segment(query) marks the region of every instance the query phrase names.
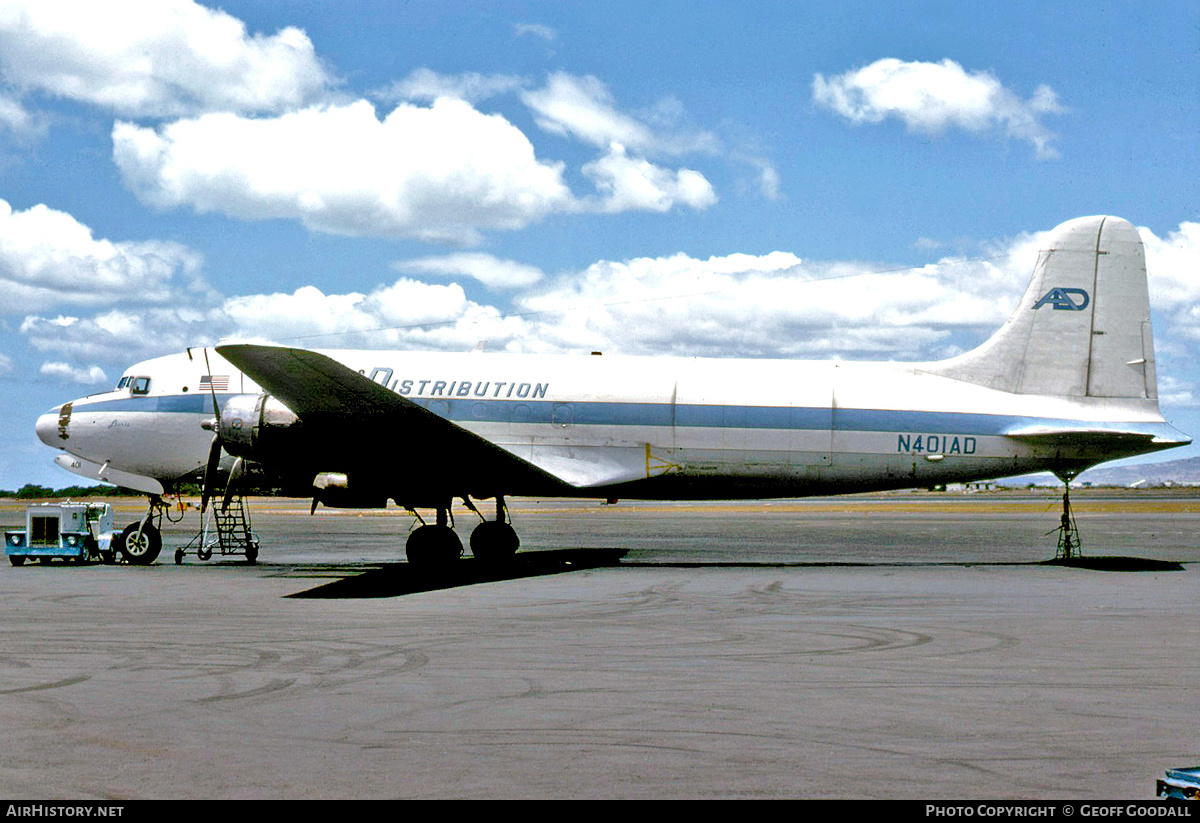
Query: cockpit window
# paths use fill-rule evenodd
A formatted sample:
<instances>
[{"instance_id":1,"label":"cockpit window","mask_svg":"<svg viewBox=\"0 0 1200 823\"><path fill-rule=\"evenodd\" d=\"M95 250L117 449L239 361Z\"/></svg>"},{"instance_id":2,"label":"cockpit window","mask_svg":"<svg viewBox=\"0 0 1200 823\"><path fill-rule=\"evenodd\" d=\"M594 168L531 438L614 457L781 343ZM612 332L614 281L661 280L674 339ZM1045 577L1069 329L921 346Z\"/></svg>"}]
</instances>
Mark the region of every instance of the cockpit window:
<instances>
[{"instance_id":1,"label":"cockpit window","mask_svg":"<svg viewBox=\"0 0 1200 823\"><path fill-rule=\"evenodd\" d=\"M129 378L131 382L131 394L140 395L148 394L150 385L150 377L137 377Z\"/></svg>"},{"instance_id":2,"label":"cockpit window","mask_svg":"<svg viewBox=\"0 0 1200 823\"><path fill-rule=\"evenodd\" d=\"M124 389L129 383L131 379L129 376L123 376L119 381L116 387L117 391Z\"/></svg>"}]
</instances>

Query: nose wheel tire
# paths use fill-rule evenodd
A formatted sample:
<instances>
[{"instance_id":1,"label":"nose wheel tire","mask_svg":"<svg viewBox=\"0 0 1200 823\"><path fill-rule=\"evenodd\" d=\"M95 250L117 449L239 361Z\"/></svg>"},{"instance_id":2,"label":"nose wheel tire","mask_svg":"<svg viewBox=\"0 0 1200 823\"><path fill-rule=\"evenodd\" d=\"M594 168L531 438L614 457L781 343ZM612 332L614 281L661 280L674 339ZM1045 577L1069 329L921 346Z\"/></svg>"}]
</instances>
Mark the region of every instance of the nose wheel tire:
<instances>
[{"instance_id":1,"label":"nose wheel tire","mask_svg":"<svg viewBox=\"0 0 1200 823\"><path fill-rule=\"evenodd\" d=\"M136 565L147 565L153 563L161 551L161 536L157 528L148 523L143 524L135 522L131 524L122 532L120 540L120 550L123 557L128 563Z\"/></svg>"}]
</instances>

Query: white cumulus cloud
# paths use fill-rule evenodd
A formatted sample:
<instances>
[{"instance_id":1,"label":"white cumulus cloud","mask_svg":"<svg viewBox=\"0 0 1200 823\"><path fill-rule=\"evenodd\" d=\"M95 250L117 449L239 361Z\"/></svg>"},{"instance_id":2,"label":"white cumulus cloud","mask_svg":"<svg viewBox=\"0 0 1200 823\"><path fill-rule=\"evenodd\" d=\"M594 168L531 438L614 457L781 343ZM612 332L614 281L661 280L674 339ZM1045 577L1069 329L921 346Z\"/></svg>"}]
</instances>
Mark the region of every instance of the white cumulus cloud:
<instances>
[{"instance_id":1,"label":"white cumulus cloud","mask_svg":"<svg viewBox=\"0 0 1200 823\"><path fill-rule=\"evenodd\" d=\"M633 210L666 212L679 203L700 211L718 202L712 184L700 173L690 169L670 170L656 165L644 159L628 156L623 145L613 143L607 154L581 167L583 174L593 181L603 198L593 206L599 211L612 213Z\"/></svg>"},{"instance_id":2,"label":"white cumulus cloud","mask_svg":"<svg viewBox=\"0 0 1200 823\"><path fill-rule=\"evenodd\" d=\"M428 274L444 277L465 276L476 280L491 288L520 288L527 287L541 280L545 274L536 267L510 260L506 260L484 253L461 252L461 253L398 261L391 266L398 271Z\"/></svg>"},{"instance_id":3,"label":"white cumulus cloud","mask_svg":"<svg viewBox=\"0 0 1200 823\"><path fill-rule=\"evenodd\" d=\"M1146 228L1139 229L1145 247L1152 308L1157 314L1154 332L1162 401L1179 406L1196 406L1200 401L1200 387L1195 366L1200 357L1200 223L1187 221L1162 238Z\"/></svg>"},{"instance_id":4,"label":"white cumulus cloud","mask_svg":"<svg viewBox=\"0 0 1200 823\"><path fill-rule=\"evenodd\" d=\"M538 126L554 134L569 135L603 149L616 142L632 151L650 156L663 154L672 155L696 152L714 153L719 149L720 141L709 131L682 129L676 125L683 113L677 101L663 101L643 119L620 110L607 86L594 76L577 76L559 72L551 75L543 88L523 91L520 99L534 112Z\"/></svg>"},{"instance_id":5,"label":"white cumulus cloud","mask_svg":"<svg viewBox=\"0 0 1200 823\"><path fill-rule=\"evenodd\" d=\"M66 213L40 204L25 210L14 210L10 204L0 199L0 305L6 313L34 311L65 304L161 303L171 299L176 285L204 290L199 278L200 256L182 245L165 241L118 242L95 238L91 229ZM175 282L180 275L189 282L181 284Z\"/></svg>"},{"instance_id":6,"label":"white cumulus cloud","mask_svg":"<svg viewBox=\"0 0 1200 823\"><path fill-rule=\"evenodd\" d=\"M1050 144L1055 136L1041 121L1045 116L1063 111L1052 88L1040 85L1029 100L1024 100L988 72L970 72L949 58L936 63L885 58L864 67L831 77L816 73L812 85L814 102L856 123L878 123L889 117L899 118L912 131L936 134L951 128L959 128L973 133L998 132L1033 144L1039 157L1052 157L1058 154Z\"/></svg>"},{"instance_id":7,"label":"white cumulus cloud","mask_svg":"<svg viewBox=\"0 0 1200 823\"><path fill-rule=\"evenodd\" d=\"M36 134L43 130L44 126L40 118L26 109L17 98L6 95L0 94L0 129L4 129L16 136L27 136Z\"/></svg>"},{"instance_id":8,"label":"white cumulus cloud","mask_svg":"<svg viewBox=\"0 0 1200 823\"><path fill-rule=\"evenodd\" d=\"M557 39L557 34L556 30L549 26L543 24L531 23L517 23L513 25L514 35L518 37L529 35L539 38L548 42L552 42Z\"/></svg>"},{"instance_id":9,"label":"white cumulus cloud","mask_svg":"<svg viewBox=\"0 0 1200 823\"><path fill-rule=\"evenodd\" d=\"M597 262L581 273L563 275L520 300L520 307L532 321L534 335L566 349L600 349L625 353L721 356L771 356L929 359L961 350L955 336L998 327L1011 307L996 301L997 283L1013 291L1011 302L1015 306L1022 284L994 264L949 259L930 266L896 272L885 266L846 262L807 262L787 252L762 255L737 254L700 260L680 253L669 257Z\"/></svg>"},{"instance_id":10,"label":"white cumulus cloud","mask_svg":"<svg viewBox=\"0 0 1200 823\"><path fill-rule=\"evenodd\" d=\"M455 75L445 75L423 67L412 71L404 78L391 84L387 90L380 92L379 97L393 102L403 100L431 102L441 97L449 97L468 101L474 103L520 89L525 85L524 79L515 75L488 75L472 72Z\"/></svg>"},{"instance_id":11,"label":"white cumulus cloud","mask_svg":"<svg viewBox=\"0 0 1200 823\"><path fill-rule=\"evenodd\" d=\"M624 146L613 143L605 154L582 167L582 173L594 182L600 197L575 197L563 180L564 164L540 161L527 137L502 115L482 113L464 99L440 97L427 107L403 102L381 120L370 102L315 106L273 117L252 118L230 113L212 113L155 128L119 121L113 128L113 156L126 185L144 202L162 209L189 206L199 213L216 212L243 219L295 218L312 230L337 234L409 238L460 245L478 244L485 230L518 230L553 213L585 212L666 211L680 205L703 210L717 201L714 189L701 172L684 168L672 171L627 153Z\"/></svg>"},{"instance_id":12,"label":"white cumulus cloud","mask_svg":"<svg viewBox=\"0 0 1200 823\"><path fill-rule=\"evenodd\" d=\"M1145 227L1139 230L1144 243L1151 286L1151 299L1154 307L1170 313L1186 312L1200 305L1200 222L1185 221L1179 225L1178 229L1161 238Z\"/></svg>"},{"instance_id":13,"label":"white cumulus cloud","mask_svg":"<svg viewBox=\"0 0 1200 823\"><path fill-rule=\"evenodd\" d=\"M40 374L57 378L63 381L88 385L96 385L108 383L108 379L103 369L96 365L81 368L75 367L63 362L44 362L40 368Z\"/></svg>"},{"instance_id":14,"label":"white cumulus cloud","mask_svg":"<svg viewBox=\"0 0 1200 823\"><path fill-rule=\"evenodd\" d=\"M67 316L46 317L35 315L28 316L21 322L20 331L34 349L76 362L101 362L121 370L139 360L181 351L190 346L214 342L216 330L228 328L228 320L218 309L202 310L186 306L147 307L134 305L106 311L87 318Z\"/></svg>"},{"instance_id":15,"label":"white cumulus cloud","mask_svg":"<svg viewBox=\"0 0 1200 823\"><path fill-rule=\"evenodd\" d=\"M634 210L665 212L679 205L702 211L718 200L710 181L698 170L683 168L672 170L651 161L650 157L701 153L711 155L721 152L721 143L713 133L679 126L685 116L680 101L667 98L639 116L622 111L607 86L594 76L579 76L558 72L550 75L542 88L530 88L522 78L506 75L442 75L427 69L418 69L384 95L415 100L445 97L474 101L517 90L521 101L535 114L535 122L545 131L584 142L603 150L603 154L582 167L581 172L595 183L601 197L583 197L574 205L577 211L612 213ZM777 199L779 183L776 171L766 162L758 158L753 163L759 167L759 188L768 199Z\"/></svg>"},{"instance_id":16,"label":"white cumulus cloud","mask_svg":"<svg viewBox=\"0 0 1200 823\"><path fill-rule=\"evenodd\" d=\"M362 347L402 349L468 351L485 339L493 349L519 348L528 327L518 318L504 317L497 308L470 301L458 284L430 284L402 277L394 283L366 293L327 294L309 285L292 292L233 297L226 301L221 312L228 321L221 336L237 338L256 337L318 348Z\"/></svg>"},{"instance_id":17,"label":"white cumulus cloud","mask_svg":"<svg viewBox=\"0 0 1200 823\"><path fill-rule=\"evenodd\" d=\"M175 116L214 110L249 112L279 111L309 103L326 95L334 82L316 57L313 44L303 31L289 26L272 35L249 34L244 23L221 10L207 8L189 0L8 0L0 5L0 73L10 86L23 92L37 92L98 106L129 116Z\"/></svg>"},{"instance_id":18,"label":"white cumulus cloud","mask_svg":"<svg viewBox=\"0 0 1200 823\"><path fill-rule=\"evenodd\" d=\"M526 136L501 116L482 114L465 101L441 97L428 107L402 103L381 121L368 101L308 108L271 118L247 118L225 113L178 121L156 129L120 122L113 129L114 158L127 185L143 200L158 207L190 206L199 212L219 212L245 219L293 218L314 230L339 234L413 238L463 244L479 242L481 229L519 229L553 211L572 208L572 195L562 180L562 165L540 162Z\"/></svg>"}]
</instances>

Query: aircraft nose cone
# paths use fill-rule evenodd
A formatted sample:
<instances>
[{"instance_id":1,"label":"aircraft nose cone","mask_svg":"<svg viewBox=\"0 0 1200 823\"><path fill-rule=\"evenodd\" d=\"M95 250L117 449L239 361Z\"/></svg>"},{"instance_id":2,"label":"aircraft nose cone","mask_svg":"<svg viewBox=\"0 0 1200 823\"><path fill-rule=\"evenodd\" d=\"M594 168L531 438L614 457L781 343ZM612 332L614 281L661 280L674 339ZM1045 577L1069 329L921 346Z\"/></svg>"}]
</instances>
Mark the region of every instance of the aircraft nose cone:
<instances>
[{"instance_id":1,"label":"aircraft nose cone","mask_svg":"<svg viewBox=\"0 0 1200 823\"><path fill-rule=\"evenodd\" d=\"M36 424L36 434L43 444L57 448L63 448L64 440L60 435L59 427L61 410L57 409L40 416Z\"/></svg>"}]
</instances>

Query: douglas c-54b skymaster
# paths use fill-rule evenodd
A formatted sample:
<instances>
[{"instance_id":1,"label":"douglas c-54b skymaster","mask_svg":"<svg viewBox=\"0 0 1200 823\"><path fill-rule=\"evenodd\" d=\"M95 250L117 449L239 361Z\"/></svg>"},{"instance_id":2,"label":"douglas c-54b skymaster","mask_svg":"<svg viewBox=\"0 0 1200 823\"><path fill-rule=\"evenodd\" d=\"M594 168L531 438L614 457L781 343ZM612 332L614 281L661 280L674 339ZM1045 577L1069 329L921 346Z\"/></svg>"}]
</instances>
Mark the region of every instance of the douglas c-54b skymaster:
<instances>
[{"instance_id":1,"label":"douglas c-54b skymaster","mask_svg":"<svg viewBox=\"0 0 1200 823\"><path fill-rule=\"evenodd\" d=\"M514 553L520 543L507 515L506 496L662 499L782 498L925 486L1049 470L1065 481L1099 462L1187 444L1191 440L1167 424L1159 411L1144 252L1137 230L1123 219L1098 215L1059 225L1039 258L1027 291L1006 324L981 346L958 357L931 363L904 363L318 350L232 343L146 361L129 368L113 391L74 400L38 419L39 439L65 452L56 462L76 473L149 493L150 513L126 530L125 555L134 562L151 562L161 546L154 522L163 495L183 479L204 475L204 506L231 457L233 477L252 466L293 494L335 507L383 507L389 499L410 510L433 509L437 517L408 536L407 553L411 563L442 563L462 556L462 543L448 522L452 500L495 500L495 519L481 521L469 538L475 557L495 559Z\"/></svg>"}]
</instances>

